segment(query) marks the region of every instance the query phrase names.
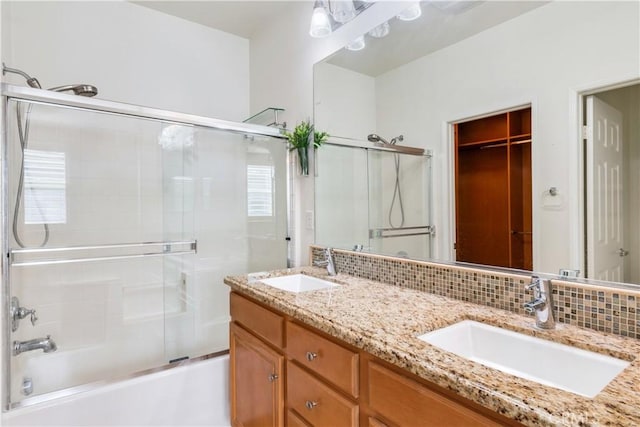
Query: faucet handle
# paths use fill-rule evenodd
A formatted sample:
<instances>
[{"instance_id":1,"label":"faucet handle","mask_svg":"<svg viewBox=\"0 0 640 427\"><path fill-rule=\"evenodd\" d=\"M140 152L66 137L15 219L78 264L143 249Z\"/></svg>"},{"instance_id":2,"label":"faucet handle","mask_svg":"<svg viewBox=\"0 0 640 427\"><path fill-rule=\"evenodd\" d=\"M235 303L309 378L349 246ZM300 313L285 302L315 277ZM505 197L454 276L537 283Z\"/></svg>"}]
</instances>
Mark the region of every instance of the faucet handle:
<instances>
[{"instance_id":1,"label":"faucet handle","mask_svg":"<svg viewBox=\"0 0 640 427\"><path fill-rule=\"evenodd\" d=\"M525 290L538 289L540 288L540 278L537 276L532 276L532 280L530 284L526 285L525 286Z\"/></svg>"},{"instance_id":2,"label":"faucet handle","mask_svg":"<svg viewBox=\"0 0 640 427\"><path fill-rule=\"evenodd\" d=\"M29 309L30 315L30 320L32 325L35 326L36 321L37 323L38 318L36 314L36 310L35 309L31 309L30 311Z\"/></svg>"}]
</instances>

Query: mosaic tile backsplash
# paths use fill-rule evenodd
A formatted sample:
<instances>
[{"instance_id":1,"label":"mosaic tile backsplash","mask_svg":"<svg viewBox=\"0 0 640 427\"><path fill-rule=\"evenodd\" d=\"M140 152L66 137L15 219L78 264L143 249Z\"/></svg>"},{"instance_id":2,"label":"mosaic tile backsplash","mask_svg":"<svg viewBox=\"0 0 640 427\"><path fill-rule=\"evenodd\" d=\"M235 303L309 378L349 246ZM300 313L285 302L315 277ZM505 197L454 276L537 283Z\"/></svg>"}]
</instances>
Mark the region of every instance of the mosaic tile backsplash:
<instances>
[{"instance_id":1,"label":"mosaic tile backsplash","mask_svg":"<svg viewBox=\"0 0 640 427\"><path fill-rule=\"evenodd\" d=\"M506 310L520 314L526 314L523 308L524 302L530 301L532 297L525 287L530 281L530 277L494 271L454 266L335 249L333 253L337 271L353 276L478 304ZM601 287L566 281L552 280L554 311L557 321L603 332L640 339L640 291ZM311 261L324 260L323 247L311 245Z\"/></svg>"}]
</instances>

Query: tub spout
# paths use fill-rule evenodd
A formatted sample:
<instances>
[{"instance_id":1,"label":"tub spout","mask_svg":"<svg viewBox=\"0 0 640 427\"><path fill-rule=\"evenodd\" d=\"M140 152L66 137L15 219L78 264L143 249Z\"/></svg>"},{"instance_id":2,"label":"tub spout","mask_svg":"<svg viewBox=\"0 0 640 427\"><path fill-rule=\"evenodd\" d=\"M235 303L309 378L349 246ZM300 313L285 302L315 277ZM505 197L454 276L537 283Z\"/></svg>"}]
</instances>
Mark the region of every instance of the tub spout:
<instances>
[{"instance_id":1,"label":"tub spout","mask_svg":"<svg viewBox=\"0 0 640 427\"><path fill-rule=\"evenodd\" d=\"M26 341L13 341L13 355L16 356L24 352L41 349L46 353L53 352L57 350L57 345L48 334L46 338L38 338Z\"/></svg>"}]
</instances>

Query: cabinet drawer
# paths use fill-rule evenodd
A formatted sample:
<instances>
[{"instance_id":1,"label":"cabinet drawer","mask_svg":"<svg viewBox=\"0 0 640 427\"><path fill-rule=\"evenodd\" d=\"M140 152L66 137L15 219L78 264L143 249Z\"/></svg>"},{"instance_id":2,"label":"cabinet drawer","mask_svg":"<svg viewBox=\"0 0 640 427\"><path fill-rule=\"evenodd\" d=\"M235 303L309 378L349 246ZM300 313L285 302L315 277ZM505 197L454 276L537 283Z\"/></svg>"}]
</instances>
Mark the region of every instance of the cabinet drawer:
<instances>
[{"instance_id":1,"label":"cabinet drawer","mask_svg":"<svg viewBox=\"0 0 640 427\"><path fill-rule=\"evenodd\" d=\"M294 359L300 364L317 373L350 395L358 398L358 365L359 355L292 322L287 322L287 347L286 352L290 359Z\"/></svg>"},{"instance_id":2,"label":"cabinet drawer","mask_svg":"<svg viewBox=\"0 0 640 427\"><path fill-rule=\"evenodd\" d=\"M293 409L305 419L311 425L320 427L325 426L329 427L342 426L358 426L358 405L342 396L289 360L287 366L287 404L289 409Z\"/></svg>"},{"instance_id":3,"label":"cabinet drawer","mask_svg":"<svg viewBox=\"0 0 640 427\"><path fill-rule=\"evenodd\" d=\"M230 310L232 319L258 335L270 343L281 349L283 345L284 327L284 318L266 309L235 293L231 293L230 298Z\"/></svg>"},{"instance_id":4,"label":"cabinet drawer","mask_svg":"<svg viewBox=\"0 0 640 427\"><path fill-rule=\"evenodd\" d=\"M497 422L457 402L453 401L413 380L396 373L375 363L368 363L368 399L370 407L389 421L401 426L415 425L418 419L422 426L446 426L451 427L458 426L462 427L481 426L500 426Z\"/></svg>"}]
</instances>

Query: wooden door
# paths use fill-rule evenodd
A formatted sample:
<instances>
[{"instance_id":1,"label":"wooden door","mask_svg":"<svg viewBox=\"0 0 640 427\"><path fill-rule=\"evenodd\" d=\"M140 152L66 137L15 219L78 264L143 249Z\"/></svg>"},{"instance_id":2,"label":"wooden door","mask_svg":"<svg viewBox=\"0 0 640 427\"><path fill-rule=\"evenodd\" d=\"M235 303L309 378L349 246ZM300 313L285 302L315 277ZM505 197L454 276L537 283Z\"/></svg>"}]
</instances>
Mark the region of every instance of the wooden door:
<instances>
[{"instance_id":1,"label":"wooden door","mask_svg":"<svg viewBox=\"0 0 640 427\"><path fill-rule=\"evenodd\" d=\"M626 253L624 249L623 213L622 146L622 113L593 96L588 96L587 101L587 143L586 147L587 159L587 244L588 250L587 277L600 280L623 282L623 264Z\"/></svg>"},{"instance_id":2,"label":"wooden door","mask_svg":"<svg viewBox=\"0 0 640 427\"><path fill-rule=\"evenodd\" d=\"M283 375L284 357L236 324L232 323L230 329L230 381L231 415L232 425L236 427L253 427L284 426L284 396Z\"/></svg>"}]
</instances>

